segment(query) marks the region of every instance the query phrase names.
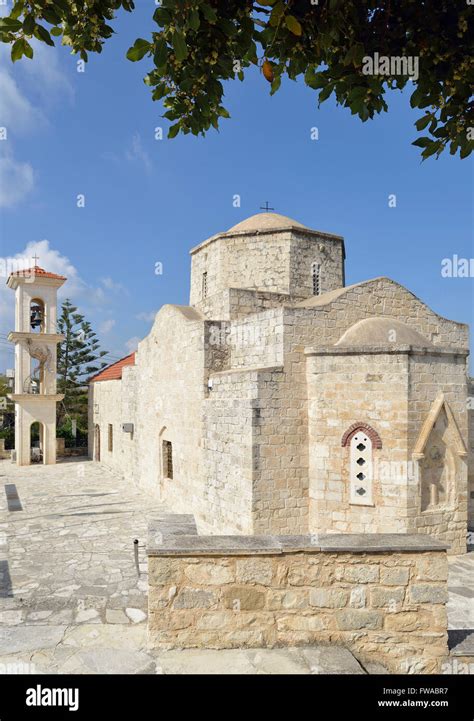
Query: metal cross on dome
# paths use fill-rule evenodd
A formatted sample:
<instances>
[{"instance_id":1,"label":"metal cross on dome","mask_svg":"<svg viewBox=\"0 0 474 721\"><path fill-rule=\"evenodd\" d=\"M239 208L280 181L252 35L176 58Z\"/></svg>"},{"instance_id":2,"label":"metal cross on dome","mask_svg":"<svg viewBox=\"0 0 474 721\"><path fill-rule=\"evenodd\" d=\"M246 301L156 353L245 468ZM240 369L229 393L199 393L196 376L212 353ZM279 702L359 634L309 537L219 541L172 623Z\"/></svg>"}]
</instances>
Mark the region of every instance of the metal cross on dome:
<instances>
[{"instance_id":1,"label":"metal cross on dome","mask_svg":"<svg viewBox=\"0 0 474 721\"><path fill-rule=\"evenodd\" d=\"M35 268L37 266L39 259L39 258L35 252L35 255L33 256L34 264Z\"/></svg>"},{"instance_id":2,"label":"metal cross on dome","mask_svg":"<svg viewBox=\"0 0 474 721\"><path fill-rule=\"evenodd\" d=\"M268 201L265 201L265 207L261 206L260 205L260 209L265 211L266 212L272 211L275 210L275 209L269 206Z\"/></svg>"}]
</instances>

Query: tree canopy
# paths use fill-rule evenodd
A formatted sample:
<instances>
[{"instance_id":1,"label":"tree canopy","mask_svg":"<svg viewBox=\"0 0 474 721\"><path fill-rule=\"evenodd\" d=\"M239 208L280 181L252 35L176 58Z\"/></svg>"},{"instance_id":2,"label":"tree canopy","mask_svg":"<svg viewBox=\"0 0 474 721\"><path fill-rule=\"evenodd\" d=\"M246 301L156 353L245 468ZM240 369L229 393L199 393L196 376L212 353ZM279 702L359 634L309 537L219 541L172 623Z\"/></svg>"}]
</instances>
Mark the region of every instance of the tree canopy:
<instances>
[{"instance_id":1,"label":"tree canopy","mask_svg":"<svg viewBox=\"0 0 474 721\"><path fill-rule=\"evenodd\" d=\"M58 332L64 335L64 339L58 347L57 367L58 381L58 392L65 394L64 403L58 406L58 426L62 423L66 414L75 417L83 428L87 428L87 413L88 397L87 382L90 376L96 373L108 364L102 360L108 351L100 350L100 344L91 326L70 302L67 298L63 303L61 315L58 319Z\"/></svg>"},{"instance_id":2,"label":"tree canopy","mask_svg":"<svg viewBox=\"0 0 474 721\"><path fill-rule=\"evenodd\" d=\"M146 58L149 66L144 80L151 90L153 100L161 100L166 108L164 115L171 123L168 138L181 133L204 134L230 115L223 104L224 90L223 81L244 80L245 70L258 65L273 94L278 90L284 75L295 81L300 76L321 103L331 96L364 122L388 108L385 96L388 89L402 89L409 83L411 107L424 111L416 122L416 129L424 134L412 143L421 148L423 159L449 148L449 153L467 157L474 146L474 106L471 94L474 79L472 6L464 0L245 0L162 0L161 4L150 11L150 31L147 38L138 38L126 54L130 61L139 61ZM115 32L110 24L119 10L134 11L133 0L17 0L10 15L0 20L0 40L11 44L11 57L14 62L22 57L33 58L32 37L53 46L55 36L86 61L89 52L101 52L104 42ZM368 71L368 60L377 56L390 60L384 69ZM410 77L401 61L405 58L417 63L417 72Z\"/></svg>"}]
</instances>

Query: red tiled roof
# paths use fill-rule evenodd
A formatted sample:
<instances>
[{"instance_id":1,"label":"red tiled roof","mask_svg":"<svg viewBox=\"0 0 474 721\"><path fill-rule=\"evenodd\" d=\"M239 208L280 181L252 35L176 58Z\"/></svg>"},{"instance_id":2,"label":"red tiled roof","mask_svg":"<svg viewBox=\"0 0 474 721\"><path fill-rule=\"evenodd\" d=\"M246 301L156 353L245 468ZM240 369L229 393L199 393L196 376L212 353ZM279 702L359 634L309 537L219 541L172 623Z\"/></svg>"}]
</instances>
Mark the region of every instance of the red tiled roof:
<instances>
[{"instance_id":1,"label":"red tiled roof","mask_svg":"<svg viewBox=\"0 0 474 721\"><path fill-rule=\"evenodd\" d=\"M23 270L14 272L10 274L10 277L21 277L26 274L30 274L33 273L38 276L50 278L54 279L67 280L65 276L60 275L51 273L46 271L42 268L38 266L33 266L35 267Z\"/></svg>"},{"instance_id":2,"label":"red tiled roof","mask_svg":"<svg viewBox=\"0 0 474 721\"><path fill-rule=\"evenodd\" d=\"M89 383L94 382L122 379L122 369L127 366L131 366L135 365L135 351L133 353L108 366L98 373L89 379Z\"/></svg>"}]
</instances>

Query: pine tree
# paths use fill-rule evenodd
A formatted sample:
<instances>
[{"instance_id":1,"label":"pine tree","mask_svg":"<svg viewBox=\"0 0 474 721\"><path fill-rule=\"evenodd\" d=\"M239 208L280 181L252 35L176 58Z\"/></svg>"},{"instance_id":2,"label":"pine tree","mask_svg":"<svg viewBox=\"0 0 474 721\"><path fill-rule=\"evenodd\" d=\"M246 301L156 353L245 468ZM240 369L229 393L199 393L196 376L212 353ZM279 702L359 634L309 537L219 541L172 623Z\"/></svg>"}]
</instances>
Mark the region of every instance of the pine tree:
<instances>
[{"instance_id":1,"label":"pine tree","mask_svg":"<svg viewBox=\"0 0 474 721\"><path fill-rule=\"evenodd\" d=\"M62 424L67 414L76 419L79 428L83 430L87 429L88 407L88 396L87 379L107 365L102 359L108 352L100 349L100 343L91 326L71 303L67 298L62 306L62 312L58 322L58 332L65 336L64 340L58 347L58 361L57 365L58 379L58 392L64 394L65 398L62 404L58 404L58 427Z\"/></svg>"}]
</instances>

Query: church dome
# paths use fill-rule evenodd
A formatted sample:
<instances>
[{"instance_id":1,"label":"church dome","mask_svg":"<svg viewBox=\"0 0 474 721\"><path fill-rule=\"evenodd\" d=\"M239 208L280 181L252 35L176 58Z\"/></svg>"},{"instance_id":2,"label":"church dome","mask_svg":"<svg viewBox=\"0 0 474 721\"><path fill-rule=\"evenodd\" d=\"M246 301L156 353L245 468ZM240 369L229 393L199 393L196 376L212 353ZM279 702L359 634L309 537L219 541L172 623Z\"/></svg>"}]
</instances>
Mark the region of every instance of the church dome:
<instances>
[{"instance_id":1,"label":"church dome","mask_svg":"<svg viewBox=\"0 0 474 721\"><path fill-rule=\"evenodd\" d=\"M269 212L263 212L255 214L233 226L227 231L228 233L239 232L255 232L260 230L281 229L296 227L301 228L308 228L295 220L281 214Z\"/></svg>"},{"instance_id":2,"label":"church dome","mask_svg":"<svg viewBox=\"0 0 474 721\"><path fill-rule=\"evenodd\" d=\"M375 317L362 320L356 323L347 330L335 344L338 347L380 347L401 346L431 347L432 345L422 334L398 320L386 317Z\"/></svg>"}]
</instances>

